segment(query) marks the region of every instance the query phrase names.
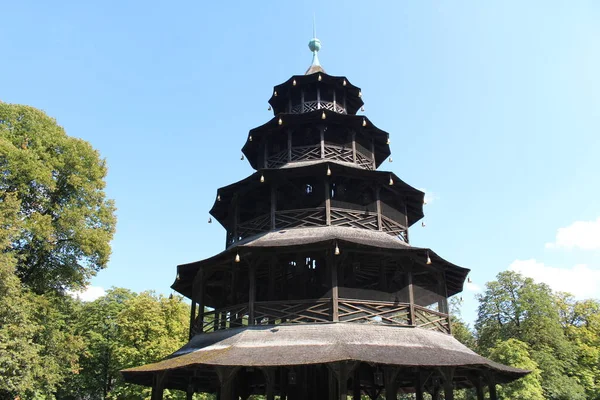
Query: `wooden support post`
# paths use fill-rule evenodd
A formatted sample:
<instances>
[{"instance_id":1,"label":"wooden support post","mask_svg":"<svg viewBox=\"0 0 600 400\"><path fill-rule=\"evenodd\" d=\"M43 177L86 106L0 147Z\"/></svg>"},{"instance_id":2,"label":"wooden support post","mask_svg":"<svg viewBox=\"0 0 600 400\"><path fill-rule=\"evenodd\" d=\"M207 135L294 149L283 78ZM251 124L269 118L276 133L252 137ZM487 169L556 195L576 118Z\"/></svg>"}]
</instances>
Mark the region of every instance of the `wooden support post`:
<instances>
[{"instance_id":1,"label":"wooden support post","mask_svg":"<svg viewBox=\"0 0 600 400\"><path fill-rule=\"evenodd\" d=\"M321 107L321 100L320 87L317 87L317 109L320 109Z\"/></svg>"},{"instance_id":2,"label":"wooden support post","mask_svg":"<svg viewBox=\"0 0 600 400\"><path fill-rule=\"evenodd\" d=\"M421 372L417 372L417 375L415 381L415 400L424 400L423 397L423 384L424 384Z\"/></svg>"},{"instance_id":3,"label":"wooden support post","mask_svg":"<svg viewBox=\"0 0 600 400\"><path fill-rule=\"evenodd\" d=\"M333 93L333 104L334 112L337 112L336 107L337 109L336 105L337 101L336 100L336 91L334 88Z\"/></svg>"},{"instance_id":4,"label":"wooden support post","mask_svg":"<svg viewBox=\"0 0 600 400\"><path fill-rule=\"evenodd\" d=\"M409 228L408 215L406 199L404 199L404 205L405 223L405 233L406 243L409 243Z\"/></svg>"},{"instance_id":5,"label":"wooden support post","mask_svg":"<svg viewBox=\"0 0 600 400\"><path fill-rule=\"evenodd\" d=\"M335 323L339 321L339 299L338 276L338 267L336 262L332 251L330 249L329 254L329 260L331 271L331 275L332 291L331 289L332 297L332 319Z\"/></svg>"},{"instance_id":6,"label":"wooden support post","mask_svg":"<svg viewBox=\"0 0 600 400\"><path fill-rule=\"evenodd\" d=\"M263 143L263 168L268 168L268 140L265 140Z\"/></svg>"},{"instance_id":7,"label":"wooden support post","mask_svg":"<svg viewBox=\"0 0 600 400\"><path fill-rule=\"evenodd\" d=\"M326 221L326 225L329 226L331 225L331 193L330 184L328 180L326 180L325 183L325 203Z\"/></svg>"},{"instance_id":8,"label":"wooden support post","mask_svg":"<svg viewBox=\"0 0 600 400\"><path fill-rule=\"evenodd\" d=\"M440 373L442 377L443 381L444 393L444 400L454 400L454 384L453 384L455 369L450 367L445 368L440 368Z\"/></svg>"},{"instance_id":9,"label":"wooden support post","mask_svg":"<svg viewBox=\"0 0 600 400\"><path fill-rule=\"evenodd\" d=\"M357 160L356 157L356 134L353 130L352 135L352 151L353 161L355 164Z\"/></svg>"},{"instance_id":10,"label":"wooden support post","mask_svg":"<svg viewBox=\"0 0 600 400\"><path fill-rule=\"evenodd\" d=\"M239 368L240 367L215 367L217 374L219 378L220 386L219 396L221 400L234 400L234 384L235 376Z\"/></svg>"},{"instance_id":11,"label":"wooden support post","mask_svg":"<svg viewBox=\"0 0 600 400\"><path fill-rule=\"evenodd\" d=\"M255 299L256 295L255 268L255 263L251 262L249 266L249 316L248 325L255 325Z\"/></svg>"},{"instance_id":12,"label":"wooden support post","mask_svg":"<svg viewBox=\"0 0 600 400\"><path fill-rule=\"evenodd\" d=\"M239 233L238 229L239 223L239 204L237 196L236 195L235 204L234 202L233 223L233 230L234 242L237 242L239 239Z\"/></svg>"},{"instance_id":13,"label":"wooden support post","mask_svg":"<svg viewBox=\"0 0 600 400\"><path fill-rule=\"evenodd\" d=\"M288 129L287 132L287 140L288 158L288 162L291 162L292 160L292 133L290 129Z\"/></svg>"},{"instance_id":14,"label":"wooden support post","mask_svg":"<svg viewBox=\"0 0 600 400\"><path fill-rule=\"evenodd\" d=\"M196 331L199 333L203 333L204 323L204 304L203 300L204 290L204 270L201 266L198 271L194 279L192 289L192 308L190 322L190 340L193 335L194 327L197 327ZM196 318L196 311L195 311L197 307L198 311L198 315Z\"/></svg>"},{"instance_id":15,"label":"wooden support post","mask_svg":"<svg viewBox=\"0 0 600 400\"><path fill-rule=\"evenodd\" d=\"M353 375L353 400L361 400L361 395L360 376L360 372L359 368L356 368Z\"/></svg>"},{"instance_id":16,"label":"wooden support post","mask_svg":"<svg viewBox=\"0 0 600 400\"><path fill-rule=\"evenodd\" d=\"M383 229L382 222L382 208L381 204L380 195L381 187L378 186L375 190L376 205L377 213L377 222L378 230L382 230Z\"/></svg>"},{"instance_id":17,"label":"wooden support post","mask_svg":"<svg viewBox=\"0 0 600 400\"><path fill-rule=\"evenodd\" d=\"M407 275L408 279L409 301L410 307L409 320L409 324L413 326L417 325L416 324L415 311L414 303L415 304L414 292L413 281L412 271L408 271Z\"/></svg>"},{"instance_id":18,"label":"wooden support post","mask_svg":"<svg viewBox=\"0 0 600 400\"><path fill-rule=\"evenodd\" d=\"M195 386L193 382L191 377L186 390L186 400L193 400L193 396L195 392Z\"/></svg>"},{"instance_id":19,"label":"wooden support post","mask_svg":"<svg viewBox=\"0 0 600 400\"><path fill-rule=\"evenodd\" d=\"M477 376L473 383L474 383L476 391L477 399L478 400L484 400L484 388L481 376Z\"/></svg>"},{"instance_id":20,"label":"wooden support post","mask_svg":"<svg viewBox=\"0 0 600 400\"><path fill-rule=\"evenodd\" d=\"M396 400L397 398L398 386L397 379L399 372L399 368L389 367L384 367L384 382L386 394L386 400Z\"/></svg>"},{"instance_id":21,"label":"wooden support post","mask_svg":"<svg viewBox=\"0 0 600 400\"><path fill-rule=\"evenodd\" d=\"M164 388L164 381L166 377L166 371L162 371L154 374L153 379L152 391L151 396L151 400L163 400Z\"/></svg>"},{"instance_id":22,"label":"wooden support post","mask_svg":"<svg viewBox=\"0 0 600 400\"><path fill-rule=\"evenodd\" d=\"M494 377L490 372L487 376L489 395L490 400L497 400L497 393L495 379Z\"/></svg>"},{"instance_id":23,"label":"wooden support post","mask_svg":"<svg viewBox=\"0 0 600 400\"><path fill-rule=\"evenodd\" d=\"M270 209L271 219L271 228L272 230L276 229L276 207L277 191L277 187L271 183Z\"/></svg>"},{"instance_id":24,"label":"wooden support post","mask_svg":"<svg viewBox=\"0 0 600 400\"><path fill-rule=\"evenodd\" d=\"M330 399L347 400L348 392L348 378L359 363L353 362L341 362L333 364L328 364L330 372L330 378L332 382L334 375L337 382L337 385L333 384L330 384Z\"/></svg>"},{"instance_id":25,"label":"wooden support post","mask_svg":"<svg viewBox=\"0 0 600 400\"><path fill-rule=\"evenodd\" d=\"M265 376L266 384L266 389L265 393L266 397L266 400L274 400L275 398L275 369L273 368L263 368L262 370Z\"/></svg>"},{"instance_id":26,"label":"wooden support post","mask_svg":"<svg viewBox=\"0 0 600 400\"><path fill-rule=\"evenodd\" d=\"M371 146L372 160L372 164L373 170L376 170L377 168L375 153L375 149L374 140L371 140Z\"/></svg>"},{"instance_id":27,"label":"wooden support post","mask_svg":"<svg viewBox=\"0 0 600 400\"><path fill-rule=\"evenodd\" d=\"M321 159L323 159L325 158L324 141L324 128L323 126L319 126L320 138L321 155Z\"/></svg>"},{"instance_id":28,"label":"wooden support post","mask_svg":"<svg viewBox=\"0 0 600 400\"><path fill-rule=\"evenodd\" d=\"M305 104L304 106L305 100L304 91L305 90L301 89L301 107L302 113L306 112L305 109Z\"/></svg>"}]
</instances>

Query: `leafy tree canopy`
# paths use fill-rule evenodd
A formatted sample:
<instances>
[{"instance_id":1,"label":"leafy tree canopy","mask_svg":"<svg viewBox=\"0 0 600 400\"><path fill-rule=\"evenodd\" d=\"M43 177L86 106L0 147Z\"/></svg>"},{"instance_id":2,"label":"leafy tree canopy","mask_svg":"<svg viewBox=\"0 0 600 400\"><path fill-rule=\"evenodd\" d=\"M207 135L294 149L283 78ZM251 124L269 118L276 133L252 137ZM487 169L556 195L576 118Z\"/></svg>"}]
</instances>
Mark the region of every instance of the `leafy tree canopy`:
<instances>
[{"instance_id":1,"label":"leafy tree canopy","mask_svg":"<svg viewBox=\"0 0 600 400\"><path fill-rule=\"evenodd\" d=\"M110 244L115 228L115 209L112 201L107 200L104 191L106 171L105 163L89 143L83 140L67 136L64 130L51 118L41 111L27 106L0 103L0 203L13 195L18 203L18 219L10 221L3 219L0 223L3 227L15 231L7 250L15 257L17 275L25 285L40 293L81 287L99 270L106 266L110 253Z\"/></svg>"}]
</instances>

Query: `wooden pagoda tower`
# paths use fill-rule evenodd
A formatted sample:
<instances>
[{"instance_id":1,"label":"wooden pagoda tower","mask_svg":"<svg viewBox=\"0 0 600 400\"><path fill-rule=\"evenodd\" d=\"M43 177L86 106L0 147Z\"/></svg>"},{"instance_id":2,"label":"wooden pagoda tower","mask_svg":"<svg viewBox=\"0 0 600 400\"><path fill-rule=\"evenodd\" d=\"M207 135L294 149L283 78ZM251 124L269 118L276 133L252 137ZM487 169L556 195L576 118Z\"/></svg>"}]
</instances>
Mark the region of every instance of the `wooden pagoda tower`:
<instances>
[{"instance_id":1,"label":"wooden pagoda tower","mask_svg":"<svg viewBox=\"0 0 600 400\"><path fill-rule=\"evenodd\" d=\"M415 399L420 400L427 391L437 400L442 392L447 400L453 399L455 388L475 387L479 399L483 399L486 387L492 400L496 398L495 384L511 382L528 372L504 366L477 355L452 337L447 298L462 291L468 270L448 262L429 249L413 247L409 241L409 228L423 217L424 193L410 186L393 173L376 170L390 156L389 135L357 112L363 105L361 90L344 77L328 75L318 61L321 42L315 37L308 43L314 59L308 70L275 87L269 102L275 116L263 125L250 131L242 151L256 172L245 179L219 189L210 214L227 230L226 250L210 258L179 266L173 289L191 300L190 342L161 362L121 371L126 381L153 387L152 400L162 399L163 388L185 390L190 400L195 392L216 393L219 400L244 399L259 393L269 399L358 399L362 397L396 399L398 393L414 393Z\"/></svg>"}]
</instances>

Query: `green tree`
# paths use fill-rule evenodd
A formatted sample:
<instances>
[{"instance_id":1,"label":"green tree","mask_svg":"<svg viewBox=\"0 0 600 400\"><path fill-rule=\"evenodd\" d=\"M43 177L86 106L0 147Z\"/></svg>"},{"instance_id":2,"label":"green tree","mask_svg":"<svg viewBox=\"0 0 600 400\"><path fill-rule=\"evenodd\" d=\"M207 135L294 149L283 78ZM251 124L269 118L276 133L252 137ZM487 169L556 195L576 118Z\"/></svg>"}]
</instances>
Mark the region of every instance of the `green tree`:
<instances>
[{"instance_id":1,"label":"green tree","mask_svg":"<svg viewBox=\"0 0 600 400\"><path fill-rule=\"evenodd\" d=\"M15 194L19 207L16 229L7 250L15 256L17 274L23 283L38 293L82 287L100 269L106 266L110 253L110 241L114 233L115 221L113 201L107 200L104 192L106 169L105 163L87 141L67 136L57 122L41 111L27 106L0 103L0 201L4 201L8 194ZM2 221L2 225L6 227L8 221Z\"/></svg>"},{"instance_id":2,"label":"green tree","mask_svg":"<svg viewBox=\"0 0 600 400\"><path fill-rule=\"evenodd\" d=\"M527 376L509 384L503 386L498 389L499 399L522 400L544 400L543 392L541 384L541 374L537 364L531 357L529 347L527 344L516 339L509 339L499 343L495 347L490 350L489 356L493 360L503 364L531 371Z\"/></svg>"},{"instance_id":3,"label":"green tree","mask_svg":"<svg viewBox=\"0 0 600 400\"><path fill-rule=\"evenodd\" d=\"M559 310L552 292L547 285L537 284L531 279L514 272L506 271L498 274L497 280L486 284L486 290L479 298L478 318L475 324L479 349L482 354L487 355L501 342L512 338L528 344L532 359L538 364L542 372L542 385L545 397L549 399L562 400L585 399L583 388L574 374L576 363L576 352L574 346L566 337L560 322Z\"/></svg>"}]
</instances>

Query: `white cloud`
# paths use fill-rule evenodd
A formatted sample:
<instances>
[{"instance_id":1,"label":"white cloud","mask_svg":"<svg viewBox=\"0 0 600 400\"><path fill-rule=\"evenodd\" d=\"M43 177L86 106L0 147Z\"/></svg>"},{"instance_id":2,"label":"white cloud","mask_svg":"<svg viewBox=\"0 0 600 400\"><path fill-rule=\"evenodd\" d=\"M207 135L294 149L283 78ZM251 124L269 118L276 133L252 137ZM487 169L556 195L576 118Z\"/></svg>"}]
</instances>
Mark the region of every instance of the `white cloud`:
<instances>
[{"instance_id":1,"label":"white cloud","mask_svg":"<svg viewBox=\"0 0 600 400\"><path fill-rule=\"evenodd\" d=\"M84 291L72 292L70 291L68 292L73 298L77 298L81 300L86 302L93 301L106 294L104 288L95 286L87 286Z\"/></svg>"},{"instance_id":2,"label":"white cloud","mask_svg":"<svg viewBox=\"0 0 600 400\"><path fill-rule=\"evenodd\" d=\"M600 298L600 269L593 269L584 264L580 264L576 265L571 268L560 268L548 266L533 259L527 260L516 260L509 266L509 270L518 272L525 276L533 279L537 282L542 282L547 284L554 290L568 292L580 298L588 298L593 297Z\"/></svg>"},{"instance_id":3,"label":"white cloud","mask_svg":"<svg viewBox=\"0 0 600 400\"><path fill-rule=\"evenodd\" d=\"M478 285L474 283L470 282L466 281L464 287L467 291L478 293L479 292L481 292L481 287Z\"/></svg>"},{"instance_id":4,"label":"white cloud","mask_svg":"<svg viewBox=\"0 0 600 400\"><path fill-rule=\"evenodd\" d=\"M430 204L438 198L434 193L423 188L419 188L417 189L425 193L424 200L426 204Z\"/></svg>"},{"instance_id":5,"label":"white cloud","mask_svg":"<svg viewBox=\"0 0 600 400\"><path fill-rule=\"evenodd\" d=\"M577 248L587 250L591 250L600 249L600 217L594 221L577 221L566 227L560 228L557 230L555 242L546 244L546 248L563 248L570 249Z\"/></svg>"}]
</instances>

